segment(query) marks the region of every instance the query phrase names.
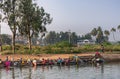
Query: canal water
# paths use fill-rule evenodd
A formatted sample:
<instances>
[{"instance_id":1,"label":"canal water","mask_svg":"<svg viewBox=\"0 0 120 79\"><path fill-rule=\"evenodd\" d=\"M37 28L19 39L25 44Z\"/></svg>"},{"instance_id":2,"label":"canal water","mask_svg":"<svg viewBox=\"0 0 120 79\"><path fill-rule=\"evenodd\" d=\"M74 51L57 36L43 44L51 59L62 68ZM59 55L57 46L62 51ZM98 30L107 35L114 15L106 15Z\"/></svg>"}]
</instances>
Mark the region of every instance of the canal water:
<instances>
[{"instance_id":1,"label":"canal water","mask_svg":"<svg viewBox=\"0 0 120 79\"><path fill-rule=\"evenodd\" d=\"M96 65L89 65L85 64L87 65L77 66L78 65L70 66L60 66L62 67L58 66L40 66L36 68L30 67L18 68L4 69L0 69L0 79L120 79L120 63L110 63L106 64L103 64L95 66Z\"/></svg>"}]
</instances>

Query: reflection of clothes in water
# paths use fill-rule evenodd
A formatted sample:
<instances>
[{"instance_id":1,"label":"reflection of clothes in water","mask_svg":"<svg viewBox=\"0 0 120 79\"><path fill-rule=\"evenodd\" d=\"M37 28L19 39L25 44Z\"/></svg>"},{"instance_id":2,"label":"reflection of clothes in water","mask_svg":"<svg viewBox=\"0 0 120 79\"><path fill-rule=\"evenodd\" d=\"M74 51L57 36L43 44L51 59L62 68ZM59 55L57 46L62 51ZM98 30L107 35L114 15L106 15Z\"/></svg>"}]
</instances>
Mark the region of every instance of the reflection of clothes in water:
<instances>
[{"instance_id":1,"label":"reflection of clothes in water","mask_svg":"<svg viewBox=\"0 0 120 79\"><path fill-rule=\"evenodd\" d=\"M5 64L6 67L9 67L10 65L10 61L6 61Z\"/></svg>"}]
</instances>

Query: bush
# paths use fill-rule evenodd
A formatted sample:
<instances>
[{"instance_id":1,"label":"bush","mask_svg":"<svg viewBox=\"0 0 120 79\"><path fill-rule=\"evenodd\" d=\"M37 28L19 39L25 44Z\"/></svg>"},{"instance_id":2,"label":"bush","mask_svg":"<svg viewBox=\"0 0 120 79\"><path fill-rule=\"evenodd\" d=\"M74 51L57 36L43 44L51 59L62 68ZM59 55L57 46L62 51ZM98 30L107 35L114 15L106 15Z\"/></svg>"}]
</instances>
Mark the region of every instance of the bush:
<instances>
[{"instance_id":1,"label":"bush","mask_svg":"<svg viewBox=\"0 0 120 79\"><path fill-rule=\"evenodd\" d=\"M71 44L67 41L64 41L60 42L54 45L56 47L61 47L59 48L67 47L71 47Z\"/></svg>"},{"instance_id":2,"label":"bush","mask_svg":"<svg viewBox=\"0 0 120 79\"><path fill-rule=\"evenodd\" d=\"M112 45L110 42L104 42L103 45L105 46Z\"/></svg>"},{"instance_id":3,"label":"bush","mask_svg":"<svg viewBox=\"0 0 120 79\"><path fill-rule=\"evenodd\" d=\"M1 47L4 49L2 50L11 50L12 48L13 47L9 45L5 45Z\"/></svg>"}]
</instances>

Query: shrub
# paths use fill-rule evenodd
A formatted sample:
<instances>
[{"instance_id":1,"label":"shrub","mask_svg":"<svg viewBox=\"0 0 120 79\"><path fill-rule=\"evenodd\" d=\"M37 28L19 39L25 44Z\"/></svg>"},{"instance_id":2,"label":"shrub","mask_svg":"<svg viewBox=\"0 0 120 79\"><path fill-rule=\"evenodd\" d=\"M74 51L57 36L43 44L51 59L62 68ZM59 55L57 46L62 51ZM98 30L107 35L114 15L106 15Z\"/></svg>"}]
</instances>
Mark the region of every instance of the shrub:
<instances>
[{"instance_id":1,"label":"shrub","mask_svg":"<svg viewBox=\"0 0 120 79\"><path fill-rule=\"evenodd\" d=\"M12 54L12 51L11 50L7 50L0 53L3 55L7 55Z\"/></svg>"},{"instance_id":2,"label":"shrub","mask_svg":"<svg viewBox=\"0 0 120 79\"><path fill-rule=\"evenodd\" d=\"M61 47L59 48L67 47L71 47L71 44L67 41L64 41L60 42L54 45L56 47Z\"/></svg>"},{"instance_id":3,"label":"shrub","mask_svg":"<svg viewBox=\"0 0 120 79\"><path fill-rule=\"evenodd\" d=\"M13 47L9 45L5 45L1 47L4 49L2 50L11 50L12 48Z\"/></svg>"}]
</instances>

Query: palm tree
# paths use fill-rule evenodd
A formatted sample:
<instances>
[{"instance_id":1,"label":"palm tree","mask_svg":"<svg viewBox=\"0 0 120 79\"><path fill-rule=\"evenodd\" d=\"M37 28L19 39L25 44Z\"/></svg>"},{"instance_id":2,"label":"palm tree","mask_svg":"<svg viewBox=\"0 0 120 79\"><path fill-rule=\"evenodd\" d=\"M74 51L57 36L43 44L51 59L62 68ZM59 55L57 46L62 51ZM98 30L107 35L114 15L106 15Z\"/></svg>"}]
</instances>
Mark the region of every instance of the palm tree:
<instances>
[{"instance_id":1,"label":"palm tree","mask_svg":"<svg viewBox=\"0 0 120 79\"><path fill-rule=\"evenodd\" d=\"M104 33L107 39L107 42L109 40L108 35L109 37L110 33L108 30L105 30Z\"/></svg>"},{"instance_id":2,"label":"palm tree","mask_svg":"<svg viewBox=\"0 0 120 79\"><path fill-rule=\"evenodd\" d=\"M118 25L117 29L120 31L120 25Z\"/></svg>"},{"instance_id":3,"label":"palm tree","mask_svg":"<svg viewBox=\"0 0 120 79\"><path fill-rule=\"evenodd\" d=\"M114 32L116 32L116 29L114 28L112 28L111 31L113 34L113 38L115 42L115 40Z\"/></svg>"},{"instance_id":4,"label":"palm tree","mask_svg":"<svg viewBox=\"0 0 120 79\"><path fill-rule=\"evenodd\" d=\"M90 34L95 37L96 40L97 30L95 27L91 32Z\"/></svg>"},{"instance_id":5,"label":"palm tree","mask_svg":"<svg viewBox=\"0 0 120 79\"><path fill-rule=\"evenodd\" d=\"M97 36L96 40L97 38L97 43L101 43L105 41L103 34L102 28L99 26L97 30Z\"/></svg>"}]
</instances>

